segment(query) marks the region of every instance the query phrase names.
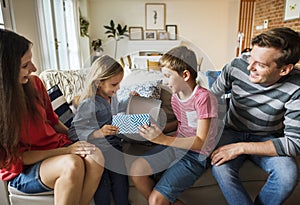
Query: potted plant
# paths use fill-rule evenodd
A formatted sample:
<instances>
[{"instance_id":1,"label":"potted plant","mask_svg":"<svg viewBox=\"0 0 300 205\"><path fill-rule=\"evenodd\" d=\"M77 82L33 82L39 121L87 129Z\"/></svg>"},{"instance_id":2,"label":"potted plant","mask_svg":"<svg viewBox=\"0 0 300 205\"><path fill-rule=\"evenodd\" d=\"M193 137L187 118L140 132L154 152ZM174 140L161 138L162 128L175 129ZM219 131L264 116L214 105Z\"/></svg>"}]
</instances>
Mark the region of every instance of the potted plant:
<instances>
[{"instance_id":1,"label":"potted plant","mask_svg":"<svg viewBox=\"0 0 300 205\"><path fill-rule=\"evenodd\" d=\"M88 31L89 25L90 24L88 20L84 17L81 15L81 11L79 11L80 15L80 35L83 37L89 37Z\"/></svg>"},{"instance_id":2,"label":"potted plant","mask_svg":"<svg viewBox=\"0 0 300 205\"><path fill-rule=\"evenodd\" d=\"M108 30L104 33L107 34L108 39L109 38L114 38L115 40L115 49L114 56L116 59L117 49L118 41L119 41L125 37L126 35L128 38L128 34L127 25L123 25L125 26L123 27L119 24L116 26L113 20L111 20L109 25L105 25L104 28L105 28Z\"/></svg>"}]
</instances>

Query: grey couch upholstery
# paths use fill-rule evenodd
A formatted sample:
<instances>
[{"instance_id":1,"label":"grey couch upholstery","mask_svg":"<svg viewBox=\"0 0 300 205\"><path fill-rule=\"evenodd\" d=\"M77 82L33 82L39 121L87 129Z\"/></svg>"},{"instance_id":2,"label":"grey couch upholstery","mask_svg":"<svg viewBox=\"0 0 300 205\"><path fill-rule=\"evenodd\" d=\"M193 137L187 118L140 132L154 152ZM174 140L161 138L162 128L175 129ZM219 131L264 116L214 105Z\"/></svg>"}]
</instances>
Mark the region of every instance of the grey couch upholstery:
<instances>
[{"instance_id":1,"label":"grey couch upholstery","mask_svg":"<svg viewBox=\"0 0 300 205\"><path fill-rule=\"evenodd\" d=\"M198 204L205 205L223 205L227 204L219 188L217 183L211 173L211 169L208 169L196 183L189 189L184 192L180 197L187 205L194 205ZM69 102L77 93L81 88L77 86L83 86L83 80L81 79L85 73L81 71L73 71L69 72L61 71L47 71L40 75L46 86L46 88L49 88L55 84L59 84L59 86ZM23 195L12 190L8 191L7 183L0 180L0 205L25 205L29 204L34 205L53 204L53 194L41 196ZM240 177L245 187L253 199L255 197L267 179L267 175L255 165L249 161L247 161L242 168L240 173ZM147 201L140 195L130 180L130 188L129 197L132 205L146 205ZM125 152L130 153L134 152L134 154L141 153L150 148L147 145L133 144L128 143L124 146ZM290 198L283 205L294 205L299 204L300 198L300 185L298 179L298 184ZM34 201L34 199L39 199L41 197L44 199L48 197L45 203ZM300 156L296 158L298 165L300 165ZM75 80L72 76L76 76Z\"/></svg>"}]
</instances>

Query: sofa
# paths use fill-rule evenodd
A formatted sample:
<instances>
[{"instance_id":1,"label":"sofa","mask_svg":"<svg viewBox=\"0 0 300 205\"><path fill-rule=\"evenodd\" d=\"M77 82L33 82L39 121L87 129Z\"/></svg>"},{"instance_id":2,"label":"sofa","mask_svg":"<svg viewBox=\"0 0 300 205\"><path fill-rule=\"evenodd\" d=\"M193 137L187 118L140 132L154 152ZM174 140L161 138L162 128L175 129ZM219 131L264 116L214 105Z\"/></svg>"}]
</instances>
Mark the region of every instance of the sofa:
<instances>
[{"instance_id":1,"label":"sofa","mask_svg":"<svg viewBox=\"0 0 300 205\"><path fill-rule=\"evenodd\" d=\"M192 187L185 191L179 198L188 205L194 205L199 204L206 205L210 205L219 204L217 205L227 204L219 187L212 174L210 167ZM67 104L71 104L74 97L81 91L84 84L84 80L87 70L56 71L52 70L48 70L43 72L39 75L48 90L49 89L56 84L57 84L64 96ZM53 204L53 193L43 193L36 196L23 194L18 192L7 186L6 182L0 181L0 197L1 205L32 204ZM241 181L253 199L257 195L267 178L267 174L250 161L246 161L246 162L241 169L240 174ZM140 143L136 143L124 142L124 152L135 155L140 154L151 148L152 145ZM136 189L130 179L129 197L132 205L146 205L147 201L142 196ZM299 204L300 198L300 185L298 179L298 184L290 198L283 205L294 205ZM300 156L295 158L300 166ZM164 105L170 105L166 102L163 102ZM73 108L73 113L77 110Z\"/></svg>"}]
</instances>

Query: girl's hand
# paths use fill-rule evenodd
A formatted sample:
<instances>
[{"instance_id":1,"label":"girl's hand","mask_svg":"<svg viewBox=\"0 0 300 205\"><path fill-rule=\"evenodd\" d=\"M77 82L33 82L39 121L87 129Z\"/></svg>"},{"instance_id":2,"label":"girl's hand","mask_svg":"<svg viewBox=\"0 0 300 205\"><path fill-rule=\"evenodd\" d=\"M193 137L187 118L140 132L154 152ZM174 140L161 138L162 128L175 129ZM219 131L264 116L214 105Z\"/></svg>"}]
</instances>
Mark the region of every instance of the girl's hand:
<instances>
[{"instance_id":1,"label":"girl's hand","mask_svg":"<svg viewBox=\"0 0 300 205\"><path fill-rule=\"evenodd\" d=\"M119 130L117 126L108 125L104 125L103 127L99 129L94 131L89 137L89 139L99 138L103 138L107 136L108 135L113 135L117 134Z\"/></svg>"},{"instance_id":2,"label":"girl's hand","mask_svg":"<svg viewBox=\"0 0 300 205\"><path fill-rule=\"evenodd\" d=\"M114 135L118 133L118 127L116 126L109 125L105 125L100 129L100 133L101 132L103 137L107 136L108 135Z\"/></svg>"},{"instance_id":3,"label":"girl's hand","mask_svg":"<svg viewBox=\"0 0 300 205\"><path fill-rule=\"evenodd\" d=\"M139 129L138 134L142 136L144 138L150 141L154 142L156 138L158 138L162 133L162 132L157 125L153 124L149 125L151 126L146 125L140 126Z\"/></svg>"},{"instance_id":4,"label":"girl's hand","mask_svg":"<svg viewBox=\"0 0 300 205\"><path fill-rule=\"evenodd\" d=\"M87 156L85 155L89 155L93 154L93 151L94 153L96 149L95 145L89 143L85 141L77 141L79 142L75 142L75 143L70 145L69 147L68 145L69 152L70 154L74 154L79 155L83 157Z\"/></svg>"},{"instance_id":5,"label":"girl's hand","mask_svg":"<svg viewBox=\"0 0 300 205\"><path fill-rule=\"evenodd\" d=\"M128 94L131 96L140 96L139 93L136 92L136 91L132 91Z\"/></svg>"}]
</instances>

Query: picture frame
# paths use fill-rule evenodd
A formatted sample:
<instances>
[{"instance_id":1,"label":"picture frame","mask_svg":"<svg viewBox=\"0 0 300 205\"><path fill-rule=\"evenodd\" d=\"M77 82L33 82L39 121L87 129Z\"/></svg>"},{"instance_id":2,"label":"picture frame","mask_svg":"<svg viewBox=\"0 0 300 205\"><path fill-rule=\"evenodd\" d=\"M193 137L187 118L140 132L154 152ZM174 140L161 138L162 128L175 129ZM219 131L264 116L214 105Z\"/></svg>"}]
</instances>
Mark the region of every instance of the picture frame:
<instances>
[{"instance_id":1,"label":"picture frame","mask_svg":"<svg viewBox=\"0 0 300 205\"><path fill-rule=\"evenodd\" d=\"M285 6L284 17L284 21L296 19L299 19L300 17L300 0L285 0Z\"/></svg>"},{"instance_id":2,"label":"picture frame","mask_svg":"<svg viewBox=\"0 0 300 205\"><path fill-rule=\"evenodd\" d=\"M144 40L156 40L157 39L157 35L156 31L151 31L153 30L149 31L145 31L144 34Z\"/></svg>"},{"instance_id":3,"label":"picture frame","mask_svg":"<svg viewBox=\"0 0 300 205\"><path fill-rule=\"evenodd\" d=\"M129 40L141 40L145 39L143 37L143 27L139 27L135 26L137 27L129 27Z\"/></svg>"},{"instance_id":4,"label":"picture frame","mask_svg":"<svg viewBox=\"0 0 300 205\"><path fill-rule=\"evenodd\" d=\"M165 29L166 15L166 4L164 3L146 3L145 6L145 21L146 27L145 25L146 30L163 30Z\"/></svg>"},{"instance_id":5,"label":"picture frame","mask_svg":"<svg viewBox=\"0 0 300 205\"><path fill-rule=\"evenodd\" d=\"M160 40L168 40L169 38L169 33L165 31L159 31L157 35L157 39Z\"/></svg>"},{"instance_id":6,"label":"picture frame","mask_svg":"<svg viewBox=\"0 0 300 205\"><path fill-rule=\"evenodd\" d=\"M177 40L177 25L166 25L166 30L169 34L169 40Z\"/></svg>"}]
</instances>

